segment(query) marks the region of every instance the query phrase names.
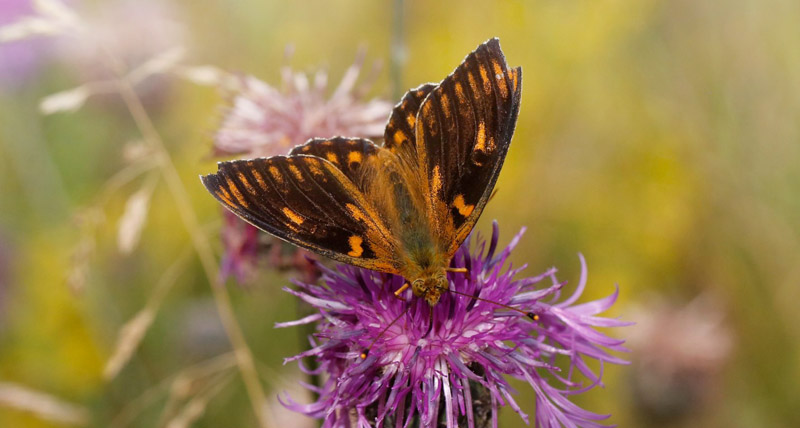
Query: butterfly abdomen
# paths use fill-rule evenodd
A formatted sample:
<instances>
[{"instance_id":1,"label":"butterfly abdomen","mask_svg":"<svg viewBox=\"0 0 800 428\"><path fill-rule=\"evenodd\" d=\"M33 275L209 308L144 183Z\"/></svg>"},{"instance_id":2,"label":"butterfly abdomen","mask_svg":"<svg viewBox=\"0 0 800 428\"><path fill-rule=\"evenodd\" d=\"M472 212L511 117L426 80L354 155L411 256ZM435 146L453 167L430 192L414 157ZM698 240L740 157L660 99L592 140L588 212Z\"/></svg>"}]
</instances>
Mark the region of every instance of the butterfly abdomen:
<instances>
[{"instance_id":1,"label":"butterfly abdomen","mask_svg":"<svg viewBox=\"0 0 800 428\"><path fill-rule=\"evenodd\" d=\"M419 184L415 182L414 176L403 170L403 166L395 162L388 162L373 185L383 200L388 219L399 245L403 249L400 253L404 255L404 260L400 261L402 266L407 266L404 273L408 280L415 280L414 275L420 275L430 267L439 263L437 256L441 251L437 246L425 209L424 200L422 195L412 190L418 188Z\"/></svg>"}]
</instances>

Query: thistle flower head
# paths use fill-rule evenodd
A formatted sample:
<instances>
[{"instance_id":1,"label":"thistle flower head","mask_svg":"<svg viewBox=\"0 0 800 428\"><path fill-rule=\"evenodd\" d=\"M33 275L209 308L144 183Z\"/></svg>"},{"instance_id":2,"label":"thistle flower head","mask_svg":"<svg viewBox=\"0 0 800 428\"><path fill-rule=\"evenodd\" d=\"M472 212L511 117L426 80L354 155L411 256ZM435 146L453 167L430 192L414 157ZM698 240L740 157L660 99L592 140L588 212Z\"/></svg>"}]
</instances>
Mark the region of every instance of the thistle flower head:
<instances>
[{"instance_id":1,"label":"thistle flower head","mask_svg":"<svg viewBox=\"0 0 800 428\"><path fill-rule=\"evenodd\" d=\"M319 276L319 271L313 262L314 256L306 251L263 233L253 226L243 221L232 212L226 210L222 213L224 221L221 230L221 239L225 250L221 260L220 275L223 280L233 276L239 284L249 284L257 279L257 270L259 266L266 266L281 271L290 270L297 274L305 281L314 282Z\"/></svg>"},{"instance_id":2,"label":"thistle flower head","mask_svg":"<svg viewBox=\"0 0 800 428\"><path fill-rule=\"evenodd\" d=\"M252 76L242 76L238 91L234 96L215 139L215 150L220 154L245 154L249 157L263 157L284 154L294 146L316 137L348 136L374 138L382 136L392 105L386 101L375 99L363 101L365 89L355 90L364 55L360 55L356 62L347 70L337 88L328 96L328 77L325 71L316 72L312 83L305 73L296 72L287 66L282 69L282 91Z\"/></svg>"},{"instance_id":3,"label":"thistle flower head","mask_svg":"<svg viewBox=\"0 0 800 428\"><path fill-rule=\"evenodd\" d=\"M593 328L628 325L622 321L594 316L614 304L618 292L598 301L575 305L586 284L586 266L581 255L582 275L575 294L561 301L560 294L564 283L557 280L554 267L535 277L521 277L522 268L513 269L507 259L522 234L516 236L507 248L496 255L498 233L496 224L488 247L481 241L471 254L468 239L453 258L453 267L467 267L468 273L449 273L450 288L464 295L446 292L433 309L422 298L399 299L392 295L403 283L403 278L346 266L333 270L322 268L325 286L296 282L299 290L285 289L317 308L320 312L295 322L281 323L278 327L317 323L311 349L287 360L316 357L320 372L328 376L324 385L316 390L320 400L307 406L284 398L287 407L324 420L324 427L411 426L429 427L436 426L497 426L497 408L507 404L527 422L528 418L514 401L507 377L525 380L537 393L535 423L542 427L574 426L599 427L608 416L583 410L567 398L601 384L600 376L588 367L587 360L598 360L602 371L603 363L626 363L606 351L625 351L622 340L610 338ZM530 318L489 301L534 314ZM359 355L369 349L365 359ZM484 423L482 415L491 414Z\"/></svg>"}]
</instances>

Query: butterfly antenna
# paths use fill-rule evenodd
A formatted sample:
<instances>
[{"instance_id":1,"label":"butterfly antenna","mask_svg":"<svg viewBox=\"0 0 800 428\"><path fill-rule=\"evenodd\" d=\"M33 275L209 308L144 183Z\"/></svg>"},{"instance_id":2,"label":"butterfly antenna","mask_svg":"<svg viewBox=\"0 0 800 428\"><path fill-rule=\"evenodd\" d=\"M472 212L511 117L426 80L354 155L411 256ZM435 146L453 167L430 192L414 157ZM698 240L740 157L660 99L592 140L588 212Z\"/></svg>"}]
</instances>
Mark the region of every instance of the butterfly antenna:
<instances>
[{"instance_id":1,"label":"butterfly antenna","mask_svg":"<svg viewBox=\"0 0 800 428\"><path fill-rule=\"evenodd\" d=\"M385 327L381 331L371 342L367 348L360 354L360 358L364 361L367 357L372 347L376 342L380 338L384 335L387 330L391 327L403 316L407 314L411 306L410 304L407 304L406 309L401 313L394 319Z\"/></svg>"},{"instance_id":2,"label":"butterfly antenna","mask_svg":"<svg viewBox=\"0 0 800 428\"><path fill-rule=\"evenodd\" d=\"M540 318L539 315L532 312L528 312L494 301L482 298L469 294L456 291L449 288L439 288L444 291L474 299L478 301L481 301L499 306L506 309L517 312L525 316L534 321L539 321Z\"/></svg>"}]
</instances>

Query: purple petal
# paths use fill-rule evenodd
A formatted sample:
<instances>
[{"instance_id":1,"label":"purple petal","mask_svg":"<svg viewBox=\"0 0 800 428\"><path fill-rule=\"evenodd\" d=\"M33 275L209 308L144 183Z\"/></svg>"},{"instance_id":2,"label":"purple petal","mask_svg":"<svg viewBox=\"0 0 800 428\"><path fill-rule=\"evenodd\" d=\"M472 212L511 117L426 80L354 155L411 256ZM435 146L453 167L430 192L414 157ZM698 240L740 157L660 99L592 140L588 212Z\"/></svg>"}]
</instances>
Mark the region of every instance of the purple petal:
<instances>
[{"instance_id":1,"label":"purple petal","mask_svg":"<svg viewBox=\"0 0 800 428\"><path fill-rule=\"evenodd\" d=\"M308 324L314 322L321 320L323 317L319 314L313 314L298 320L286 322L276 322L274 325L275 328L282 328Z\"/></svg>"}]
</instances>

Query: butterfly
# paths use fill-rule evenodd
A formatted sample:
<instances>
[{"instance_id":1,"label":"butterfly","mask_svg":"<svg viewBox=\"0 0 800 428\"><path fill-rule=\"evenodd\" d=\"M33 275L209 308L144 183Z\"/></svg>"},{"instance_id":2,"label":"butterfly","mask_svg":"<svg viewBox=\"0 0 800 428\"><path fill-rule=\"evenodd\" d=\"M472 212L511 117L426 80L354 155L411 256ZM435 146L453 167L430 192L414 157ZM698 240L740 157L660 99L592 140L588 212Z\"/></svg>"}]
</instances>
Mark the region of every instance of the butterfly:
<instances>
[{"instance_id":1,"label":"butterfly","mask_svg":"<svg viewBox=\"0 0 800 428\"><path fill-rule=\"evenodd\" d=\"M288 155L218 163L218 173L201 176L202 183L218 201L247 222L285 241L340 262L364 268L403 276L407 280L396 295L408 288L434 306L448 288L447 271L462 271L449 267L454 254L471 232L489 199L509 148L519 110L522 78L521 67L509 68L496 37L480 45L448 76L438 84L425 84L407 92L390 114L382 147L367 139L338 137L325 139L313 139L292 149Z\"/></svg>"}]
</instances>

